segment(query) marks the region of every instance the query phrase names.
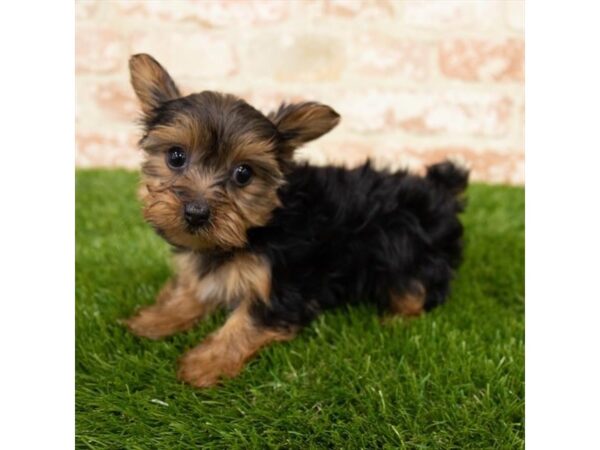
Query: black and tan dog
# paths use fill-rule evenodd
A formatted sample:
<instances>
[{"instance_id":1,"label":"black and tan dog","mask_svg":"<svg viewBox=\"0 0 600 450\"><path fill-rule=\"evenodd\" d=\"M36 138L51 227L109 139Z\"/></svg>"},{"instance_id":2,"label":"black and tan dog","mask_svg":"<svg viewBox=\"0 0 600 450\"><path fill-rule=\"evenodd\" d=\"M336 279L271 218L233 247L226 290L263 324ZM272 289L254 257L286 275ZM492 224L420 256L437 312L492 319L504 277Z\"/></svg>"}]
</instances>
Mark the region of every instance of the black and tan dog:
<instances>
[{"instance_id":1,"label":"black and tan dog","mask_svg":"<svg viewBox=\"0 0 600 450\"><path fill-rule=\"evenodd\" d=\"M401 171L393 173L376 171L367 164L353 170L293 163L293 153L298 147L325 134L337 125L341 117L330 107L312 102L285 105L266 116L236 96L207 91L183 97L168 73L151 56L140 54L130 59L131 81L142 106L144 134L140 144L147 156L142 168L142 196L144 217L175 250L176 273L159 294L155 304L144 309L125 322L134 334L156 339L184 330L220 306L233 311L224 325L181 359L179 378L195 386L206 387L239 373L246 361L262 347L274 341L290 340L322 310L364 300L376 303L380 310L395 314L416 315L445 301L450 280L461 258L463 228L457 217L463 206L460 196L467 184L467 172L446 161L429 167L424 178Z\"/></svg>"}]
</instances>

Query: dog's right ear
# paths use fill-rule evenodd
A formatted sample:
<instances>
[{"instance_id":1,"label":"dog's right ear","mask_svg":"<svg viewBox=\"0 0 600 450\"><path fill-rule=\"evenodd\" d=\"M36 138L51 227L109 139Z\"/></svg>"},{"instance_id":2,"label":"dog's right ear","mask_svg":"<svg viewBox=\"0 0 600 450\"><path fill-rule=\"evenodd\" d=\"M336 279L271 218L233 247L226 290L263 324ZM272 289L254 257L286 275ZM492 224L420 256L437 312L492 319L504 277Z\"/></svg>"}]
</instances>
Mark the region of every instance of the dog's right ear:
<instances>
[{"instance_id":1,"label":"dog's right ear","mask_svg":"<svg viewBox=\"0 0 600 450\"><path fill-rule=\"evenodd\" d=\"M136 54L131 57L129 61L129 66L132 86L141 103L141 107L143 112L146 117L152 116L154 110L167 101L180 97L181 95L176 85L168 73L154 58L147 54Z\"/></svg>"}]
</instances>

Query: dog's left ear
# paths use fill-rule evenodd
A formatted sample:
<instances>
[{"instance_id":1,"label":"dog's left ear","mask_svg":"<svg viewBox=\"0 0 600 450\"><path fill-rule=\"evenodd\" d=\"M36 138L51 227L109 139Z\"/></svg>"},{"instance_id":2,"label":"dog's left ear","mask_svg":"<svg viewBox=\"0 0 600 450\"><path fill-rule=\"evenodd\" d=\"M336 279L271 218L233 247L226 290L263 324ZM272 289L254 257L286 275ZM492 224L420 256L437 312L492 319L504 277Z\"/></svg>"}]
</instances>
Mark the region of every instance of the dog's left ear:
<instances>
[{"instance_id":1,"label":"dog's left ear","mask_svg":"<svg viewBox=\"0 0 600 450\"><path fill-rule=\"evenodd\" d=\"M305 143L316 139L330 131L339 123L340 115L329 106L313 102L306 102L294 104L282 104L277 111L269 114L268 118L275 124L279 131L286 149L292 151Z\"/></svg>"}]
</instances>

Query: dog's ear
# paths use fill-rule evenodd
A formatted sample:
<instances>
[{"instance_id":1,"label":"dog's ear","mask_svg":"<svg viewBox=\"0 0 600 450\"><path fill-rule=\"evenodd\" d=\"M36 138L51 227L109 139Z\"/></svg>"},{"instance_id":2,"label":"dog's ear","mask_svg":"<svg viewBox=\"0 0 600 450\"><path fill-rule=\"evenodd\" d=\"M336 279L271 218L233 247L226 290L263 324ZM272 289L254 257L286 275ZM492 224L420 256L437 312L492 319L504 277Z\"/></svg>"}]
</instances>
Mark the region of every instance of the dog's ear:
<instances>
[{"instance_id":1,"label":"dog's ear","mask_svg":"<svg viewBox=\"0 0 600 450\"><path fill-rule=\"evenodd\" d=\"M327 133L339 123L340 115L329 106L313 102L306 102L294 104L282 104L277 111L271 113L267 116L276 126L282 138L284 145L287 150L292 151L296 148Z\"/></svg>"},{"instance_id":2,"label":"dog's ear","mask_svg":"<svg viewBox=\"0 0 600 450\"><path fill-rule=\"evenodd\" d=\"M154 110L160 106L164 102L180 97L181 95L173 80L167 72L154 58L147 54L138 54L132 56L129 61L129 66L132 86L141 103L142 110L146 117L151 116Z\"/></svg>"}]
</instances>

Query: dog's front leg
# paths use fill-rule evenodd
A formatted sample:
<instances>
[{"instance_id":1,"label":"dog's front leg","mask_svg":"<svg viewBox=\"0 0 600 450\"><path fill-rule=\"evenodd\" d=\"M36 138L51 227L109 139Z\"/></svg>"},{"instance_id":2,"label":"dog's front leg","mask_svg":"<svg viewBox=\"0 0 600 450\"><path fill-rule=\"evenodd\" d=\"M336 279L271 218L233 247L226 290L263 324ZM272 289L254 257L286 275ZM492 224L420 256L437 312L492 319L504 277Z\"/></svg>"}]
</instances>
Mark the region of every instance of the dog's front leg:
<instances>
[{"instance_id":1,"label":"dog's front leg","mask_svg":"<svg viewBox=\"0 0 600 450\"><path fill-rule=\"evenodd\" d=\"M242 303L236 308L222 327L198 346L186 353L181 360L178 375L180 379L196 387L208 387L214 385L223 377L230 378L236 376L242 369L246 361L248 360L262 348L272 342L292 339L296 331L271 329L257 323L250 313L250 304Z\"/></svg>"},{"instance_id":2,"label":"dog's front leg","mask_svg":"<svg viewBox=\"0 0 600 450\"><path fill-rule=\"evenodd\" d=\"M136 335L152 339L159 339L189 329L202 317L215 309L216 305L198 297L198 283L180 279L173 279L167 282L158 295L155 304L140 310L137 314L123 322Z\"/></svg>"}]
</instances>

